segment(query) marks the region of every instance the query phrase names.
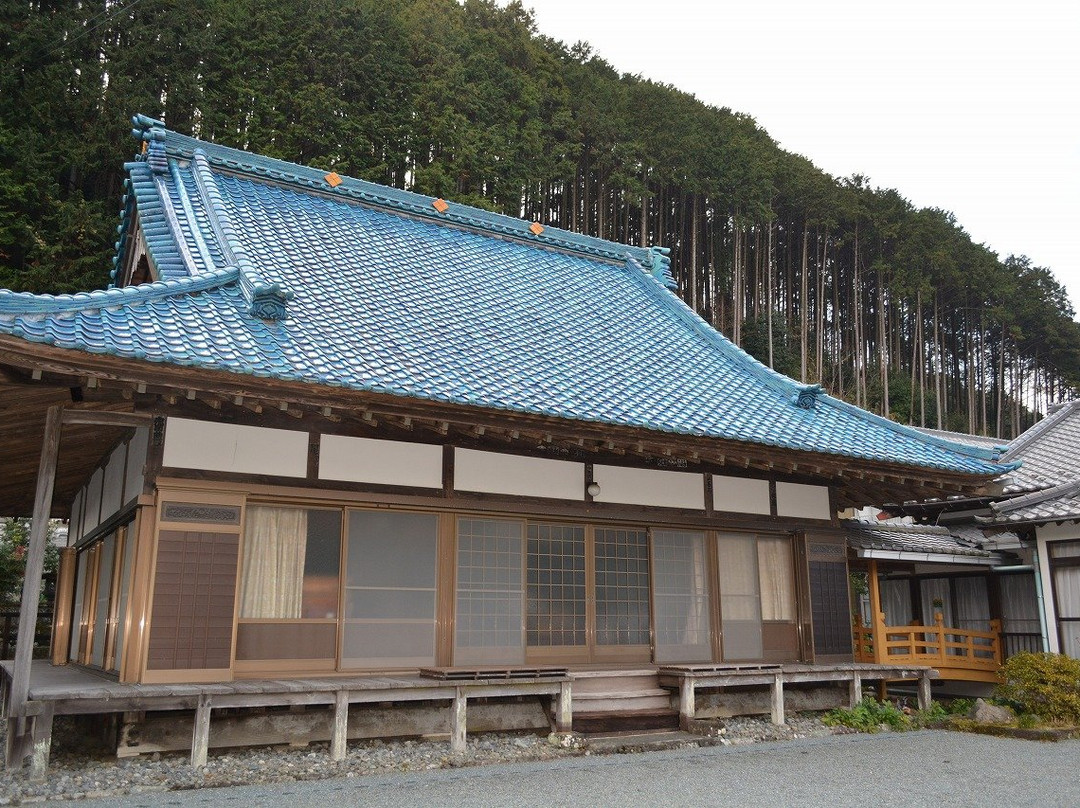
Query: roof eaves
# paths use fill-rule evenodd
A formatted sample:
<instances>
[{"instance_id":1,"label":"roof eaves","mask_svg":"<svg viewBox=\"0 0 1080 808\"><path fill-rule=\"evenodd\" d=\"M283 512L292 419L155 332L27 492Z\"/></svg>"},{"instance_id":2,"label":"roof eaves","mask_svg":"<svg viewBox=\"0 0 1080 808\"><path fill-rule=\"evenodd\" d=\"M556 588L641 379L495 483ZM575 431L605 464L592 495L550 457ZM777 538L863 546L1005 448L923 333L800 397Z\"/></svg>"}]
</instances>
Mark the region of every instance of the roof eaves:
<instances>
[{"instance_id":1,"label":"roof eaves","mask_svg":"<svg viewBox=\"0 0 1080 808\"><path fill-rule=\"evenodd\" d=\"M20 316L42 316L90 310L107 309L132 306L180 295L202 292L228 285L239 280L239 271L235 268L226 268L205 273L196 277L186 277L119 288L115 287L70 295L39 295L0 289L0 322ZM15 336L26 337L17 324L8 331Z\"/></svg>"},{"instance_id":2,"label":"roof eaves","mask_svg":"<svg viewBox=\"0 0 1080 808\"><path fill-rule=\"evenodd\" d=\"M1009 444L1006 452L1002 457L1010 458L1020 453L1033 443L1039 440L1043 434L1056 428L1059 423L1066 420L1072 415L1080 411L1080 402L1067 402L1062 406L1052 411L1044 418L1019 435Z\"/></svg>"}]
</instances>

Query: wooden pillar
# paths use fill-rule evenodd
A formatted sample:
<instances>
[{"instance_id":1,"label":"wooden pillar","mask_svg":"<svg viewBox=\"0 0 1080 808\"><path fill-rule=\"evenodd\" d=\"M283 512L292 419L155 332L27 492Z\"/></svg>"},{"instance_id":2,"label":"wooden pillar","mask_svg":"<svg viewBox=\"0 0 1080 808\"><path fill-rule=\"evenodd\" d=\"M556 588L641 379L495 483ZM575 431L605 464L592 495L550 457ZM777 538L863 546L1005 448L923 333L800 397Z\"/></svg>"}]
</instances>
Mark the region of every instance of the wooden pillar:
<instances>
[{"instance_id":1,"label":"wooden pillar","mask_svg":"<svg viewBox=\"0 0 1080 808\"><path fill-rule=\"evenodd\" d=\"M771 720L773 724L780 725L785 725L784 689L783 674L782 670L776 673L773 681L770 687L771 697Z\"/></svg>"},{"instance_id":2,"label":"wooden pillar","mask_svg":"<svg viewBox=\"0 0 1080 808\"><path fill-rule=\"evenodd\" d=\"M211 712L211 699L210 694L200 694L194 721L191 756L191 767L198 769L206 765L208 754L209 736Z\"/></svg>"},{"instance_id":3,"label":"wooden pillar","mask_svg":"<svg viewBox=\"0 0 1080 808\"><path fill-rule=\"evenodd\" d=\"M943 667L947 666L948 662L946 643L946 634L942 612L936 612L934 616L934 633L936 633L939 665Z\"/></svg>"},{"instance_id":4,"label":"wooden pillar","mask_svg":"<svg viewBox=\"0 0 1080 808\"><path fill-rule=\"evenodd\" d=\"M572 684L570 680L560 683L560 692L558 698L558 704L556 716L556 730L559 732L568 732L572 731Z\"/></svg>"},{"instance_id":5,"label":"wooden pillar","mask_svg":"<svg viewBox=\"0 0 1080 808\"><path fill-rule=\"evenodd\" d=\"M853 709L862 701L862 683L861 672L857 669L852 669L852 678L849 683L849 707Z\"/></svg>"},{"instance_id":6,"label":"wooden pillar","mask_svg":"<svg viewBox=\"0 0 1080 808\"><path fill-rule=\"evenodd\" d=\"M885 622L885 616L882 610L878 576L877 560L871 560L869 564L868 583L871 612L871 631L874 659L878 663L887 663L888 650L885 646L886 639Z\"/></svg>"},{"instance_id":7,"label":"wooden pillar","mask_svg":"<svg viewBox=\"0 0 1080 808\"><path fill-rule=\"evenodd\" d=\"M695 719L696 711L696 692L695 681L691 675L684 675L680 680L680 700L679 704L680 716L680 726L685 732L689 729Z\"/></svg>"},{"instance_id":8,"label":"wooden pillar","mask_svg":"<svg viewBox=\"0 0 1080 808\"><path fill-rule=\"evenodd\" d=\"M68 665L72 628L72 613L77 561L75 547L65 547L60 552L56 591L51 651L51 659L53 666Z\"/></svg>"},{"instance_id":9,"label":"wooden pillar","mask_svg":"<svg viewBox=\"0 0 1080 808\"><path fill-rule=\"evenodd\" d=\"M920 710L924 711L929 708L931 701L931 692L930 671L923 671L919 677L918 686L918 706Z\"/></svg>"},{"instance_id":10,"label":"wooden pillar","mask_svg":"<svg viewBox=\"0 0 1080 808\"><path fill-rule=\"evenodd\" d=\"M451 752L464 752L466 748L466 704L467 700L463 689L459 687L455 689L455 694L451 706L450 729Z\"/></svg>"},{"instance_id":11,"label":"wooden pillar","mask_svg":"<svg viewBox=\"0 0 1080 808\"><path fill-rule=\"evenodd\" d=\"M33 717L32 730L32 747L30 755L30 779L35 780L43 780L46 775L50 755L54 708L54 702L44 702L40 713Z\"/></svg>"},{"instance_id":12,"label":"wooden pillar","mask_svg":"<svg viewBox=\"0 0 1080 808\"><path fill-rule=\"evenodd\" d=\"M32 654L36 627L49 520L51 509L62 421L62 407L58 405L49 408L46 417L26 563L11 688L9 695L8 728L8 746L4 764L9 768L22 766L24 745L12 742L12 734L16 732L20 734L27 732L27 723L24 719L29 693Z\"/></svg>"},{"instance_id":13,"label":"wooden pillar","mask_svg":"<svg viewBox=\"0 0 1080 808\"><path fill-rule=\"evenodd\" d=\"M348 691L342 690L335 694L332 735L330 751L331 760L336 761L344 760L346 756L348 711L349 706Z\"/></svg>"}]
</instances>

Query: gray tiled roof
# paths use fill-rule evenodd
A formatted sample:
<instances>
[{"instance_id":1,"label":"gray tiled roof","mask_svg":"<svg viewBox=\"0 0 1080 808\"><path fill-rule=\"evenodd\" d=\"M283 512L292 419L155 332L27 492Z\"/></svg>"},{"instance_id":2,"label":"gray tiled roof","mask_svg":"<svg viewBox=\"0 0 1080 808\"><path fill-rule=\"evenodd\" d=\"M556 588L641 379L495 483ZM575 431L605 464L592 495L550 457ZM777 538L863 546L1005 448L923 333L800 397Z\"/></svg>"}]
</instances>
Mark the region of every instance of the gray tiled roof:
<instances>
[{"instance_id":1,"label":"gray tiled roof","mask_svg":"<svg viewBox=\"0 0 1080 808\"><path fill-rule=\"evenodd\" d=\"M976 517L978 522L986 524L1023 523L1073 520L1080 519L1080 477L1062 484L1018 496L1011 499L991 504L992 516Z\"/></svg>"},{"instance_id":2,"label":"gray tiled roof","mask_svg":"<svg viewBox=\"0 0 1080 808\"><path fill-rule=\"evenodd\" d=\"M998 559L999 554L982 549L970 538L956 536L948 528L940 526L883 524L856 520L846 520L845 525L848 532L848 543L853 549L876 550L958 556L957 561L962 563L963 558Z\"/></svg>"},{"instance_id":3,"label":"gray tiled roof","mask_svg":"<svg viewBox=\"0 0 1080 808\"><path fill-rule=\"evenodd\" d=\"M1063 404L1010 443L1002 460L1011 462L1020 461L1022 465L1007 476L1012 479L1005 487L1005 493L1013 493L1039 490L1080 479L1080 401Z\"/></svg>"}]
</instances>

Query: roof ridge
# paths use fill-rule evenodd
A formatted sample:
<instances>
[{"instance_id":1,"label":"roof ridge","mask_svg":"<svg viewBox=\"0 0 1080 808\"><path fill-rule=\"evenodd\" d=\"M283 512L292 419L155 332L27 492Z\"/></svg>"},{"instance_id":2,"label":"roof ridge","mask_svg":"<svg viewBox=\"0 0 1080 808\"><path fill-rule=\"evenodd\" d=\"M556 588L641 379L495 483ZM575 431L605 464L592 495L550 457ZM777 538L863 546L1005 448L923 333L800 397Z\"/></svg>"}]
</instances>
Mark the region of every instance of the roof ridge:
<instances>
[{"instance_id":1,"label":"roof ridge","mask_svg":"<svg viewBox=\"0 0 1080 808\"><path fill-rule=\"evenodd\" d=\"M155 281L150 283L124 287L114 287L73 294L54 295L12 291L0 288L0 318L21 315L28 316L106 308L123 305L131 305L180 295L200 292L224 286L239 280L239 270L235 267L214 270L194 276Z\"/></svg>"},{"instance_id":2,"label":"roof ridge","mask_svg":"<svg viewBox=\"0 0 1080 808\"><path fill-rule=\"evenodd\" d=\"M330 197L358 201L377 207L420 217L426 220L473 228L515 238L531 244L573 251L618 262L629 252L644 266L653 266L652 250L659 248L638 247L545 225L463 204L407 191L352 177L340 176L333 172L216 144L170 130L162 122L143 115L135 115L133 135L152 145L162 141L166 154L183 159L193 159L195 152L201 150L212 165L265 180L275 180L317 191ZM441 211L433 206L437 201L447 205ZM332 185L327 179L332 176L335 181Z\"/></svg>"},{"instance_id":3,"label":"roof ridge","mask_svg":"<svg viewBox=\"0 0 1080 808\"><path fill-rule=\"evenodd\" d=\"M249 308L249 314L261 319L280 320L286 317L288 302L295 294L279 283L267 281L265 277L251 261L234 227L223 196L218 188L205 153L197 149L191 158L197 187L208 210L211 226L227 259L231 258L238 269L241 289Z\"/></svg>"},{"instance_id":4,"label":"roof ridge","mask_svg":"<svg viewBox=\"0 0 1080 808\"><path fill-rule=\"evenodd\" d=\"M1058 485L1042 489L1009 499L997 502L990 503L991 510L997 513L1007 513L1051 500L1074 495L1080 492L1080 479L1075 479Z\"/></svg>"}]
</instances>

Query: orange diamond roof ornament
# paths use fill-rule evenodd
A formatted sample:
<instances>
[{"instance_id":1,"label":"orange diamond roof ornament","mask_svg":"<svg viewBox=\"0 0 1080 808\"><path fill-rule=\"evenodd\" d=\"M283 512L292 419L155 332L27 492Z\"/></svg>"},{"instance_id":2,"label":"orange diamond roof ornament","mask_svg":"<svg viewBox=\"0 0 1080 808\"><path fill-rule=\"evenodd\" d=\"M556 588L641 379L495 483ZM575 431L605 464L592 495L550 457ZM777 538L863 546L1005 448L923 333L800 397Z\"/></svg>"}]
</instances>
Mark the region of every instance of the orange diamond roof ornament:
<instances>
[{"instance_id":1,"label":"orange diamond roof ornament","mask_svg":"<svg viewBox=\"0 0 1080 808\"><path fill-rule=\"evenodd\" d=\"M445 213L449 206L447 202L440 198L438 198L432 202L432 206L437 212L441 213Z\"/></svg>"},{"instance_id":2,"label":"orange diamond roof ornament","mask_svg":"<svg viewBox=\"0 0 1080 808\"><path fill-rule=\"evenodd\" d=\"M338 186L343 182L342 178L335 172L330 172L324 176L325 181L332 187L336 188Z\"/></svg>"},{"instance_id":3,"label":"orange diamond roof ornament","mask_svg":"<svg viewBox=\"0 0 1080 808\"><path fill-rule=\"evenodd\" d=\"M545 228L538 222L533 222L529 227L530 232L537 236L543 233Z\"/></svg>"}]
</instances>

